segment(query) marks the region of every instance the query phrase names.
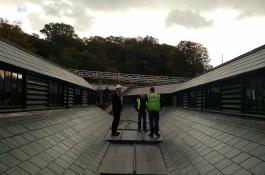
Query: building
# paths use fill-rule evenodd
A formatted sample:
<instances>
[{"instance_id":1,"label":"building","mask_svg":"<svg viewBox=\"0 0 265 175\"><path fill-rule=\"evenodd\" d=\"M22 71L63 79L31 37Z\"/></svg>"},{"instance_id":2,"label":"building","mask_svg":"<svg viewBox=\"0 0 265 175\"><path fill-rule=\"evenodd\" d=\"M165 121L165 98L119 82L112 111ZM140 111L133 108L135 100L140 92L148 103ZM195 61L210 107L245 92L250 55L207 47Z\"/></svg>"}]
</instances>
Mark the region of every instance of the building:
<instances>
[{"instance_id":1,"label":"building","mask_svg":"<svg viewBox=\"0 0 265 175\"><path fill-rule=\"evenodd\" d=\"M265 45L262 46L244 54L219 66L208 72L183 83L175 84L173 93L172 90L162 93L172 97L166 99L173 102L167 102L173 106L197 109L200 110L205 110L233 114L260 117L264 117L265 113ZM132 89L124 94L131 97L132 91L136 94L140 92ZM160 89L164 89L166 87L161 85Z\"/></svg>"},{"instance_id":2,"label":"building","mask_svg":"<svg viewBox=\"0 0 265 175\"><path fill-rule=\"evenodd\" d=\"M0 112L14 111L35 110L79 106L85 106L89 104L93 104L95 101L95 92L93 87L86 81L82 78L53 63L47 61L8 42L0 38Z\"/></svg>"}]
</instances>

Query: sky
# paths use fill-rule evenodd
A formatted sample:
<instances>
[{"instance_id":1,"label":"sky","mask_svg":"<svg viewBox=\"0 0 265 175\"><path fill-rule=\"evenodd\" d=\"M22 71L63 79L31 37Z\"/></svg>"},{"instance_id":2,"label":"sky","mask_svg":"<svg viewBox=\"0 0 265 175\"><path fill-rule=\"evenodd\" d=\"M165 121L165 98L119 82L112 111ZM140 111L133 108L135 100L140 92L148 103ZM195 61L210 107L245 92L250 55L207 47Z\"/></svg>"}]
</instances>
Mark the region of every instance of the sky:
<instances>
[{"instance_id":1,"label":"sky","mask_svg":"<svg viewBox=\"0 0 265 175\"><path fill-rule=\"evenodd\" d=\"M111 35L113 36L136 37L152 36L158 39L160 43L164 43L176 46L181 40L188 40L201 43L208 49L210 61L211 65L215 66L234 58L255 48L265 44L265 0L166 0L68 0L0 0L0 17L9 20L10 22L21 21L21 26L24 31L28 33L38 33L43 28L45 24L52 22L63 22L74 26L75 30L79 37L100 36L106 37Z\"/></svg>"}]
</instances>

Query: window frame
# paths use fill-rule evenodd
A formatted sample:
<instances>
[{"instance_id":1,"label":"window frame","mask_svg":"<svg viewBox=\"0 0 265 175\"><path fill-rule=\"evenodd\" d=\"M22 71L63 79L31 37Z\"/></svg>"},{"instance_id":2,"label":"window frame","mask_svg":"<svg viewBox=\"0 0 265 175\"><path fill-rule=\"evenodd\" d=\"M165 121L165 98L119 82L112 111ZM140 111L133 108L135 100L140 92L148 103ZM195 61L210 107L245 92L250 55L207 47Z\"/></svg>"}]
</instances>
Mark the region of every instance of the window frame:
<instances>
[{"instance_id":1,"label":"window frame","mask_svg":"<svg viewBox=\"0 0 265 175\"><path fill-rule=\"evenodd\" d=\"M25 81L24 83L25 77L25 73L21 72L23 71L18 71L13 69L5 68L9 66L3 67L0 66L0 71L2 72L3 78L1 78L1 80L3 84L1 85L2 89L0 91L0 98L1 96L0 103L0 110L11 109L16 109L16 108L20 109L25 108L25 90L24 92L25 86ZM8 78L7 80L7 76L8 74ZM7 89L8 87L8 91Z\"/></svg>"},{"instance_id":2,"label":"window frame","mask_svg":"<svg viewBox=\"0 0 265 175\"><path fill-rule=\"evenodd\" d=\"M54 81L49 81L49 91L48 93L49 99L48 101L49 107L60 107L64 106L64 89L65 85L62 82L53 80Z\"/></svg>"}]
</instances>

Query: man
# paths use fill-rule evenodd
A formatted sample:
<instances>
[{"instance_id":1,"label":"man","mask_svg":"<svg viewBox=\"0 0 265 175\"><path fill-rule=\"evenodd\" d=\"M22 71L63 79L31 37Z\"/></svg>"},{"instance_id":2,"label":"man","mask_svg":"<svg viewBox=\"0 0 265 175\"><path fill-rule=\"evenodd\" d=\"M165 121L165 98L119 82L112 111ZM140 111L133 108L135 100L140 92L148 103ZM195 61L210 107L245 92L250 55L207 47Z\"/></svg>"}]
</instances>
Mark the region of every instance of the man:
<instances>
[{"instance_id":1,"label":"man","mask_svg":"<svg viewBox=\"0 0 265 175\"><path fill-rule=\"evenodd\" d=\"M162 106L161 107L160 95L156 93L155 94L155 89L156 88L152 87L150 89L150 94L148 94L148 100L147 104L149 115L150 128L150 132L149 136L152 137L154 136L154 134L158 137L160 137L159 130L159 112Z\"/></svg>"},{"instance_id":2,"label":"man","mask_svg":"<svg viewBox=\"0 0 265 175\"><path fill-rule=\"evenodd\" d=\"M112 136L119 136L120 133L118 132L117 131L120 119L121 109L122 111L122 105L121 94L122 86L120 85L116 85L115 89L116 89L115 93L112 96L112 108L113 114L112 131Z\"/></svg>"},{"instance_id":3,"label":"man","mask_svg":"<svg viewBox=\"0 0 265 175\"><path fill-rule=\"evenodd\" d=\"M136 104L135 107L138 112L138 132L141 132L141 122L143 118L143 129L146 133L147 130L146 125L146 116L147 106L147 102L146 98L144 94L141 94L140 97L139 96L136 100Z\"/></svg>"}]
</instances>

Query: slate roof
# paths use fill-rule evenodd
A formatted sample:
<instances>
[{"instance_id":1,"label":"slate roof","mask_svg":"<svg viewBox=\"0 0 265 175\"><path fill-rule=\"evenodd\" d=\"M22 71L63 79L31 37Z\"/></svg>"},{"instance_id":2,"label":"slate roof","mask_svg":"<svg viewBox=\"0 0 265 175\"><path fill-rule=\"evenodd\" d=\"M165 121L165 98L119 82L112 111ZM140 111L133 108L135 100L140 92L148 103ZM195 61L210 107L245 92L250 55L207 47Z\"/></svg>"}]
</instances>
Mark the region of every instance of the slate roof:
<instances>
[{"instance_id":1,"label":"slate roof","mask_svg":"<svg viewBox=\"0 0 265 175\"><path fill-rule=\"evenodd\" d=\"M169 172L168 175L179 175L188 174L205 175L211 174L215 175L228 174L239 175L246 174L265 175L265 121L256 119L242 118L234 116L193 110L170 108L165 108L160 114L160 131L163 137L163 141L160 143L160 147ZM137 112L131 108L124 109L126 119L137 121Z\"/></svg>"},{"instance_id":2,"label":"slate roof","mask_svg":"<svg viewBox=\"0 0 265 175\"><path fill-rule=\"evenodd\" d=\"M198 86L204 84L227 78L231 77L245 73L265 67L265 45L262 46L244 54L219 66L218 66L211 71L201 75L181 84L178 86L176 86L176 91L178 91L189 88Z\"/></svg>"},{"instance_id":3,"label":"slate roof","mask_svg":"<svg viewBox=\"0 0 265 175\"><path fill-rule=\"evenodd\" d=\"M27 175L31 174L44 175L57 175L61 174L70 175L97 175L101 165L102 160L109 147L108 143L104 137L108 132L111 125L112 117L97 107L89 107L53 110L30 113L16 113L17 116L13 115L4 115L0 116L0 175ZM264 120L244 118L221 114L189 110L170 108L164 108L160 115L160 128L163 139L159 146L169 173L169 175L198 174L204 175L207 174L263 174L265 173L265 124ZM130 122L135 130L137 126L137 112L132 108L125 108L122 113L121 120ZM121 122L120 127L124 124Z\"/></svg>"},{"instance_id":4,"label":"slate roof","mask_svg":"<svg viewBox=\"0 0 265 175\"><path fill-rule=\"evenodd\" d=\"M15 66L38 73L44 75L62 80L76 85L82 86L87 88L94 89L87 81L80 77L76 75L53 63L46 61L43 59L25 51L5 41L0 38L0 62L2 62Z\"/></svg>"},{"instance_id":5,"label":"slate roof","mask_svg":"<svg viewBox=\"0 0 265 175\"><path fill-rule=\"evenodd\" d=\"M15 116L6 117L0 118L0 175L28 175L32 174L45 175L70 174L75 175L79 174L86 175L96 175L98 167L108 145L103 136L108 132L111 121L112 118L98 107L89 107L85 108L78 108L42 111L37 114L35 113L23 114L19 113Z\"/></svg>"},{"instance_id":6,"label":"slate roof","mask_svg":"<svg viewBox=\"0 0 265 175\"><path fill-rule=\"evenodd\" d=\"M168 94L176 92L176 87L180 85L178 84L171 84L167 85L153 86L155 87L155 91L160 94ZM150 87L141 87L137 88L131 88L126 91L125 90L124 96L132 96L142 94L146 94L150 93Z\"/></svg>"}]
</instances>

